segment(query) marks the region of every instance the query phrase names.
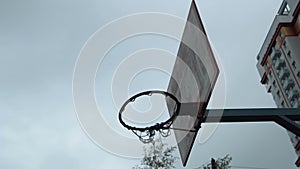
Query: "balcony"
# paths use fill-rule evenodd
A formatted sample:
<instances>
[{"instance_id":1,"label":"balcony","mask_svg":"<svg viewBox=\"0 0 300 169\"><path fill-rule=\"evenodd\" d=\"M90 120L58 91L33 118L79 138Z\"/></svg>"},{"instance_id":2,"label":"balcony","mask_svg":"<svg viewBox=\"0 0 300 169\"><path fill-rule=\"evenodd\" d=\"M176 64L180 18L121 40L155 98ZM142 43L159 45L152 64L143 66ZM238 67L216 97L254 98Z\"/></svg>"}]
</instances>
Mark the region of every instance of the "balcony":
<instances>
[{"instance_id":1,"label":"balcony","mask_svg":"<svg viewBox=\"0 0 300 169\"><path fill-rule=\"evenodd\" d=\"M299 96L297 97L291 101L291 104L293 108L300 108L300 97ZM299 148L300 148L300 147L299 146Z\"/></svg>"},{"instance_id":2,"label":"balcony","mask_svg":"<svg viewBox=\"0 0 300 169\"><path fill-rule=\"evenodd\" d=\"M288 93L288 98L290 101L296 98L298 98L299 94L299 91L297 90L290 90Z\"/></svg>"},{"instance_id":3,"label":"balcony","mask_svg":"<svg viewBox=\"0 0 300 169\"><path fill-rule=\"evenodd\" d=\"M280 58L276 60L275 63L275 67L276 69L280 69L281 67L285 66L285 60L281 58Z\"/></svg>"},{"instance_id":4,"label":"balcony","mask_svg":"<svg viewBox=\"0 0 300 169\"><path fill-rule=\"evenodd\" d=\"M299 99L296 99L292 104L293 109L294 108L296 108L300 107L300 103Z\"/></svg>"},{"instance_id":5,"label":"balcony","mask_svg":"<svg viewBox=\"0 0 300 169\"><path fill-rule=\"evenodd\" d=\"M286 90L288 90L293 87L294 87L295 84L293 80L291 79L287 79L289 80L285 80L283 84L283 88Z\"/></svg>"},{"instance_id":6,"label":"balcony","mask_svg":"<svg viewBox=\"0 0 300 169\"><path fill-rule=\"evenodd\" d=\"M280 70L278 74L278 75L280 79L284 79L290 75L290 73L288 69L286 68L284 68Z\"/></svg>"},{"instance_id":7,"label":"balcony","mask_svg":"<svg viewBox=\"0 0 300 169\"><path fill-rule=\"evenodd\" d=\"M271 52L270 56L273 61L277 59L281 56L281 51L277 49L273 48L272 50L272 54Z\"/></svg>"}]
</instances>

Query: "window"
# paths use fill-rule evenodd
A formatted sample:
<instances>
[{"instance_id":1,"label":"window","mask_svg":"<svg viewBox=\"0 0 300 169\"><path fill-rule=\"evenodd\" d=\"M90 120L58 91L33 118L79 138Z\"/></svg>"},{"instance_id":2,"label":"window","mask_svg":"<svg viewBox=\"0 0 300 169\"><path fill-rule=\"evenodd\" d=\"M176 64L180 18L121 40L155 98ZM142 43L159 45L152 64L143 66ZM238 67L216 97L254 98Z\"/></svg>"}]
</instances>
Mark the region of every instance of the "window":
<instances>
[{"instance_id":1,"label":"window","mask_svg":"<svg viewBox=\"0 0 300 169\"><path fill-rule=\"evenodd\" d=\"M282 14L284 15L288 15L290 12L290 8L288 4L286 2L286 6L285 4L284 10Z\"/></svg>"},{"instance_id":2,"label":"window","mask_svg":"<svg viewBox=\"0 0 300 169\"><path fill-rule=\"evenodd\" d=\"M269 71L269 75L270 79L273 78L272 71Z\"/></svg>"},{"instance_id":3,"label":"window","mask_svg":"<svg viewBox=\"0 0 300 169\"><path fill-rule=\"evenodd\" d=\"M284 79L280 79L282 80L280 81L282 85L284 84L285 80Z\"/></svg>"},{"instance_id":4,"label":"window","mask_svg":"<svg viewBox=\"0 0 300 169\"><path fill-rule=\"evenodd\" d=\"M296 64L294 60L292 63L293 68L296 69Z\"/></svg>"},{"instance_id":5,"label":"window","mask_svg":"<svg viewBox=\"0 0 300 169\"><path fill-rule=\"evenodd\" d=\"M282 100L281 105L284 109L285 105L284 100L283 102Z\"/></svg>"},{"instance_id":6,"label":"window","mask_svg":"<svg viewBox=\"0 0 300 169\"><path fill-rule=\"evenodd\" d=\"M284 10L287 14L290 12L290 8L288 4L286 4L286 6Z\"/></svg>"},{"instance_id":7,"label":"window","mask_svg":"<svg viewBox=\"0 0 300 169\"><path fill-rule=\"evenodd\" d=\"M288 94L289 90L285 90L285 93Z\"/></svg>"},{"instance_id":8,"label":"window","mask_svg":"<svg viewBox=\"0 0 300 169\"><path fill-rule=\"evenodd\" d=\"M279 37L280 38L282 39L282 33L280 31L278 35Z\"/></svg>"},{"instance_id":9,"label":"window","mask_svg":"<svg viewBox=\"0 0 300 169\"><path fill-rule=\"evenodd\" d=\"M279 15L288 15L290 12L290 8L287 2L288 1L284 1L281 6L278 12Z\"/></svg>"},{"instance_id":10,"label":"window","mask_svg":"<svg viewBox=\"0 0 300 169\"><path fill-rule=\"evenodd\" d=\"M291 99L290 104L293 108L296 103L294 100L293 100L292 101Z\"/></svg>"},{"instance_id":11,"label":"window","mask_svg":"<svg viewBox=\"0 0 300 169\"><path fill-rule=\"evenodd\" d=\"M281 98L279 90L278 89L277 94L278 98Z\"/></svg>"},{"instance_id":12,"label":"window","mask_svg":"<svg viewBox=\"0 0 300 169\"><path fill-rule=\"evenodd\" d=\"M275 79L272 84L273 84L274 88L278 87L277 86L276 81L275 83ZM299 73L300 75L300 72Z\"/></svg>"},{"instance_id":13,"label":"window","mask_svg":"<svg viewBox=\"0 0 300 169\"><path fill-rule=\"evenodd\" d=\"M281 58L282 58L282 54L280 50L278 50L278 57Z\"/></svg>"},{"instance_id":14,"label":"window","mask_svg":"<svg viewBox=\"0 0 300 169\"><path fill-rule=\"evenodd\" d=\"M290 59L291 57L291 53L290 49L287 53L287 55Z\"/></svg>"},{"instance_id":15,"label":"window","mask_svg":"<svg viewBox=\"0 0 300 169\"><path fill-rule=\"evenodd\" d=\"M283 44L283 46L286 50L287 46L286 41L284 39Z\"/></svg>"}]
</instances>

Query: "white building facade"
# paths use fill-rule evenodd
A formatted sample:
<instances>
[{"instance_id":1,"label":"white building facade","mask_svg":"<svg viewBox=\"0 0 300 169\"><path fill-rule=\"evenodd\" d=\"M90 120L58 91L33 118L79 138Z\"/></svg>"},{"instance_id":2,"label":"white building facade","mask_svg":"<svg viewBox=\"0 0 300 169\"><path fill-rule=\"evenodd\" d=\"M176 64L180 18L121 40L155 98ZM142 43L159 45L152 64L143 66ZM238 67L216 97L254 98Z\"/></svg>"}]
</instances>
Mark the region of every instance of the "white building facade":
<instances>
[{"instance_id":1,"label":"white building facade","mask_svg":"<svg viewBox=\"0 0 300 169\"><path fill-rule=\"evenodd\" d=\"M284 0L273 22L261 49L257 57L258 62L257 65L258 70L261 77L261 83L266 85L267 92L271 93L278 108L300 108L300 34L300 5L299 0ZM289 135L298 155L300 158L300 138L297 136L289 132ZM300 159L299 157L295 164L300 168Z\"/></svg>"}]
</instances>

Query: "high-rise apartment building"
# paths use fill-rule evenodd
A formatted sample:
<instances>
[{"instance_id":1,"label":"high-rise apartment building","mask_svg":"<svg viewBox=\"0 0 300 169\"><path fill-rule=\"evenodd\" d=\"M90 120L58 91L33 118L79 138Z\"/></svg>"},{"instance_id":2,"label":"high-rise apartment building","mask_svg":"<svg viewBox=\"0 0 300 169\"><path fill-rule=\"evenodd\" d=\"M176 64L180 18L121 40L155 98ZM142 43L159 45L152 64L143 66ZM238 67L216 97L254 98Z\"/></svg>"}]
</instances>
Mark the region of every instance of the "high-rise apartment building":
<instances>
[{"instance_id":1,"label":"high-rise apartment building","mask_svg":"<svg viewBox=\"0 0 300 169\"><path fill-rule=\"evenodd\" d=\"M300 108L300 34L299 36L300 28L300 15L299 17L300 5L299 0L284 0L273 22L261 49L257 57L258 62L257 64L257 68L261 77L261 83L266 85L267 92L271 93L278 107L282 108L286 107L291 108ZM289 135L299 157L295 164L299 167L300 165L300 138L289 132Z\"/></svg>"}]
</instances>

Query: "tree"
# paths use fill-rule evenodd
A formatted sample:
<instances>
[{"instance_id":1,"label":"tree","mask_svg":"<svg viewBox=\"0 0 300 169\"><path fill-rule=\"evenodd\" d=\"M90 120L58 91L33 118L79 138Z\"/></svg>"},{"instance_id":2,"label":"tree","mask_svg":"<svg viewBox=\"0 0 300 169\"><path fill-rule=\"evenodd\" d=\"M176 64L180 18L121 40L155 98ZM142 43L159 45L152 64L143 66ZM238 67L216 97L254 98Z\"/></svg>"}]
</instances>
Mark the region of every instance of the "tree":
<instances>
[{"instance_id":1,"label":"tree","mask_svg":"<svg viewBox=\"0 0 300 169\"><path fill-rule=\"evenodd\" d=\"M228 154L223 158L221 158L217 159L217 161L212 158L210 163L205 165L203 165L200 167L196 169L227 169L231 168L230 163L232 159L233 158L228 155L230 154Z\"/></svg>"},{"instance_id":2,"label":"tree","mask_svg":"<svg viewBox=\"0 0 300 169\"><path fill-rule=\"evenodd\" d=\"M174 164L178 157L176 157L172 154L176 148L175 146L168 147L166 143L163 143L162 139L160 138L159 138L154 141L150 143L148 147L144 147L144 156L142 160L141 159L141 164L134 167L131 169L173 169L175 168ZM232 157L231 157L227 154L224 158L220 158L216 160L212 158L210 163L201 166L195 169L227 169L231 168L230 163L232 159Z\"/></svg>"},{"instance_id":3,"label":"tree","mask_svg":"<svg viewBox=\"0 0 300 169\"><path fill-rule=\"evenodd\" d=\"M138 165L132 168L135 169L170 169L175 168L174 164L177 158L172 154L173 152L176 148L175 146L167 147L167 144L162 142L162 140L163 139L159 138L152 142L151 142L149 146L148 147L144 147L144 156L139 167Z\"/></svg>"}]
</instances>

